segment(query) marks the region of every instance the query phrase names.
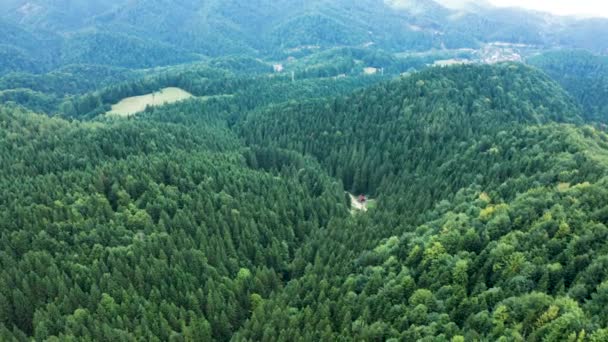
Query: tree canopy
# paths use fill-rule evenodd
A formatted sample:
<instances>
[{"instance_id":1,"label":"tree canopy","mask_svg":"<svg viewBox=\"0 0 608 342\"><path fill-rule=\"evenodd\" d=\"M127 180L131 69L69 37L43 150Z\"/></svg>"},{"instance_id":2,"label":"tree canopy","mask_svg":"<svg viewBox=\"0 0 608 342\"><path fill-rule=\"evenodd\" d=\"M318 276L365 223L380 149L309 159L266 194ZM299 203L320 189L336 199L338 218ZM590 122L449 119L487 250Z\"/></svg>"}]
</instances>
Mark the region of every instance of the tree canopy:
<instances>
[{"instance_id":1,"label":"tree canopy","mask_svg":"<svg viewBox=\"0 0 608 342\"><path fill-rule=\"evenodd\" d=\"M430 341L494 340L601 341L607 337L607 314L608 134L590 123L583 108L545 73L520 64L476 65L432 68L385 82L382 76L314 77L269 76L251 59L224 59L221 66L252 70L248 77L204 66L111 85L93 92L80 91L56 106L56 116L37 114L13 102L0 105L0 283L0 340L253 341L417 340ZM141 94L169 85L180 86L197 96L192 100L151 108L127 119L103 116L104 108L121 97ZM46 89L2 92L0 96L31 96L32 105L45 106ZM367 194L375 202L366 212L352 210L349 194ZM102 79L124 75L92 71Z\"/></svg>"}]
</instances>

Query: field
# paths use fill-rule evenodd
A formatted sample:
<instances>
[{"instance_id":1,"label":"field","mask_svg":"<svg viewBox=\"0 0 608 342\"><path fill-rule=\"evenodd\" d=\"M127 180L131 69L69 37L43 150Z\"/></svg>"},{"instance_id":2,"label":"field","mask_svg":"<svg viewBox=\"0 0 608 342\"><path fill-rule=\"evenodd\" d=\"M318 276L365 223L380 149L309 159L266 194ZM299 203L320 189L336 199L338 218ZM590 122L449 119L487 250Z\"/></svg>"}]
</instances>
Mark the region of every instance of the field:
<instances>
[{"instance_id":1,"label":"field","mask_svg":"<svg viewBox=\"0 0 608 342\"><path fill-rule=\"evenodd\" d=\"M145 95L126 98L111 107L113 108L107 113L108 115L125 116L130 116L142 111L144 111L147 106L159 106L173 103L185 100L193 97L193 95L183 89L172 87L168 87L154 93Z\"/></svg>"}]
</instances>

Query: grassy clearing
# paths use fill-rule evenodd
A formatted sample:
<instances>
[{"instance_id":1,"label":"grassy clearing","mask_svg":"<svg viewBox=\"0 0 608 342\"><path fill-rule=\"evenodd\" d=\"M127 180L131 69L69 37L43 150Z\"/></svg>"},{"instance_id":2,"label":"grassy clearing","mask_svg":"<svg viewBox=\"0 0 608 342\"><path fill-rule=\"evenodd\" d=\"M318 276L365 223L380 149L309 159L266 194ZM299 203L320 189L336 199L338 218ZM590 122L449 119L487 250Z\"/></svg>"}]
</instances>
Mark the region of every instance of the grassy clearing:
<instances>
[{"instance_id":1,"label":"grassy clearing","mask_svg":"<svg viewBox=\"0 0 608 342\"><path fill-rule=\"evenodd\" d=\"M351 213L354 214L358 212L366 212L371 209L377 208L377 204L376 200L370 199L366 199L368 200L364 203L359 202L358 198L354 195L350 193L347 194L349 195L351 202Z\"/></svg>"},{"instance_id":2,"label":"grassy clearing","mask_svg":"<svg viewBox=\"0 0 608 342\"><path fill-rule=\"evenodd\" d=\"M185 100L193 97L193 95L183 89L172 87L168 87L154 93L145 95L126 98L111 107L113 108L107 113L108 115L125 116L130 116L140 112L144 111L147 106L160 106Z\"/></svg>"}]
</instances>

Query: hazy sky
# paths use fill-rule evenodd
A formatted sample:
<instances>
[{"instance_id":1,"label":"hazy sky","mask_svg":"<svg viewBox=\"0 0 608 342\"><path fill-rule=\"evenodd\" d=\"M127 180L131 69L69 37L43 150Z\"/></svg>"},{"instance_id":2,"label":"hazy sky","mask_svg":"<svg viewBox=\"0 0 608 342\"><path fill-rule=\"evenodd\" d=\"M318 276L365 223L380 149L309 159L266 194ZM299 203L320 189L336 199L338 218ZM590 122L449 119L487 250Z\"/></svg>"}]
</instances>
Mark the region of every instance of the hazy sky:
<instances>
[{"instance_id":1,"label":"hazy sky","mask_svg":"<svg viewBox=\"0 0 608 342\"><path fill-rule=\"evenodd\" d=\"M574 15L599 16L608 17L608 0L490 0L488 1L498 6L515 6L544 11L560 15Z\"/></svg>"}]
</instances>

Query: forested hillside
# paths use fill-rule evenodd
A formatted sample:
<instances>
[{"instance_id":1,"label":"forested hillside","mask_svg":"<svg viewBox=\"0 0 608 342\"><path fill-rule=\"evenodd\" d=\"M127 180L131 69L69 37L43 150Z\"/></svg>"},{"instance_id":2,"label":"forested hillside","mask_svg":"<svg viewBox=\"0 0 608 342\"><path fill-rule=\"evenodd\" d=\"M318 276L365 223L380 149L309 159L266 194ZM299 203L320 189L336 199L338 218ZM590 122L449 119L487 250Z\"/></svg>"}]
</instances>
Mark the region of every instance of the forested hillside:
<instances>
[{"instance_id":1,"label":"forested hillside","mask_svg":"<svg viewBox=\"0 0 608 342\"><path fill-rule=\"evenodd\" d=\"M294 253L312 232L327 224L329 220L348 215L342 191L336 182L323 175L315 164L294 153L272 152L283 159L250 166L245 162L259 152L240 147L236 137L219 122L193 126L148 122L73 123L25 113L17 109L3 108L1 112L2 174L0 266L3 270L0 280L0 339L8 341L30 336L42 341L50 337L107 340L155 339L228 340L261 301L280 288L289 277L288 265Z\"/></svg>"},{"instance_id":2,"label":"forested hillside","mask_svg":"<svg viewBox=\"0 0 608 342\"><path fill-rule=\"evenodd\" d=\"M306 1L278 0L208 0L204 1L192 0L114 0L110 1L92 0L11 0L0 3L0 75L13 71L40 73L73 64L101 64L114 67L143 68L172 65L230 55L243 55L277 61L339 47L378 49L392 53L458 49L481 49L486 43L503 42L541 49L557 47L578 48L604 53L608 47L608 19L582 20L517 9L499 9L486 5L451 10L432 0L312 0Z\"/></svg>"},{"instance_id":3,"label":"forested hillside","mask_svg":"<svg viewBox=\"0 0 608 342\"><path fill-rule=\"evenodd\" d=\"M604 123L608 123L608 57L599 55L595 55L583 50L568 51L561 51L549 52L530 58L528 62L544 71L562 85L580 104L584 110L585 116L590 120Z\"/></svg>"},{"instance_id":4,"label":"forested hillside","mask_svg":"<svg viewBox=\"0 0 608 342\"><path fill-rule=\"evenodd\" d=\"M322 77L301 73L294 82L290 76L266 76L267 65L252 60L226 58L212 62L221 69L200 65L133 80L138 75L102 69L74 70L108 82L108 87L87 93L88 83L40 88L27 107L34 108L52 90L68 97L52 105L58 117L35 114L15 103L0 106L0 290L0 340L59 340L258 341L413 340L444 341L493 340L602 341L608 338L606 304L608 197L608 134L586 124L587 114L560 86L538 70L519 64L478 65L432 68L382 83L383 76ZM182 87L196 96L191 100L149 109L126 120L103 115L115 100L170 86ZM368 194L375 204L366 212L351 211L347 192ZM69 79L67 69L63 75L45 74L42 79ZM234 75L233 70L249 70L248 76ZM28 78L15 76L27 87Z\"/></svg>"},{"instance_id":5,"label":"forested hillside","mask_svg":"<svg viewBox=\"0 0 608 342\"><path fill-rule=\"evenodd\" d=\"M565 122L581 122L576 108L559 88L540 74L516 64L497 67L463 67L431 70L327 103L312 103L282 106L250 114L239 129L249 143L284 147L316 156L328 172L343 180L346 188L378 197L377 208L351 219L334 221L298 253L292 264L296 277L280 294L265 303L237 335L237 340L288 340L287 336L299 336L304 340L337 340L347 335L357 340L553 340L605 340L606 311L598 301L603 290L606 222L601 213L605 210L608 136L592 128L571 126Z\"/></svg>"},{"instance_id":6,"label":"forested hillside","mask_svg":"<svg viewBox=\"0 0 608 342\"><path fill-rule=\"evenodd\" d=\"M578 109L561 88L540 73L521 65L505 64L498 66L473 66L443 69L434 68L363 91L351 97L338 98L330 102L320 101L289 103L250 114L240 126L240 132L251 144L276 145L315 156L349 189L355 192L377 193L380 187L395 188L392 180L397 179L410 187L418 185L422 187L401 200L405 203L428 200L423 193L452 193L474 181L480 175L470 169L481 160L464 154L478 139L480 152L498 157L509 150L497 150L490 137L508 128L524 125L557 122L581 122ZM430 177L429 182L442 181L437 186L429 187L426 181L409 184L420 177ZM502 182L500 178L489 177L498 187ZM461 155L462 161L447 162ZM445 172L440 176L432 173L428 170Z\"/></svg>"}]
</instances>

